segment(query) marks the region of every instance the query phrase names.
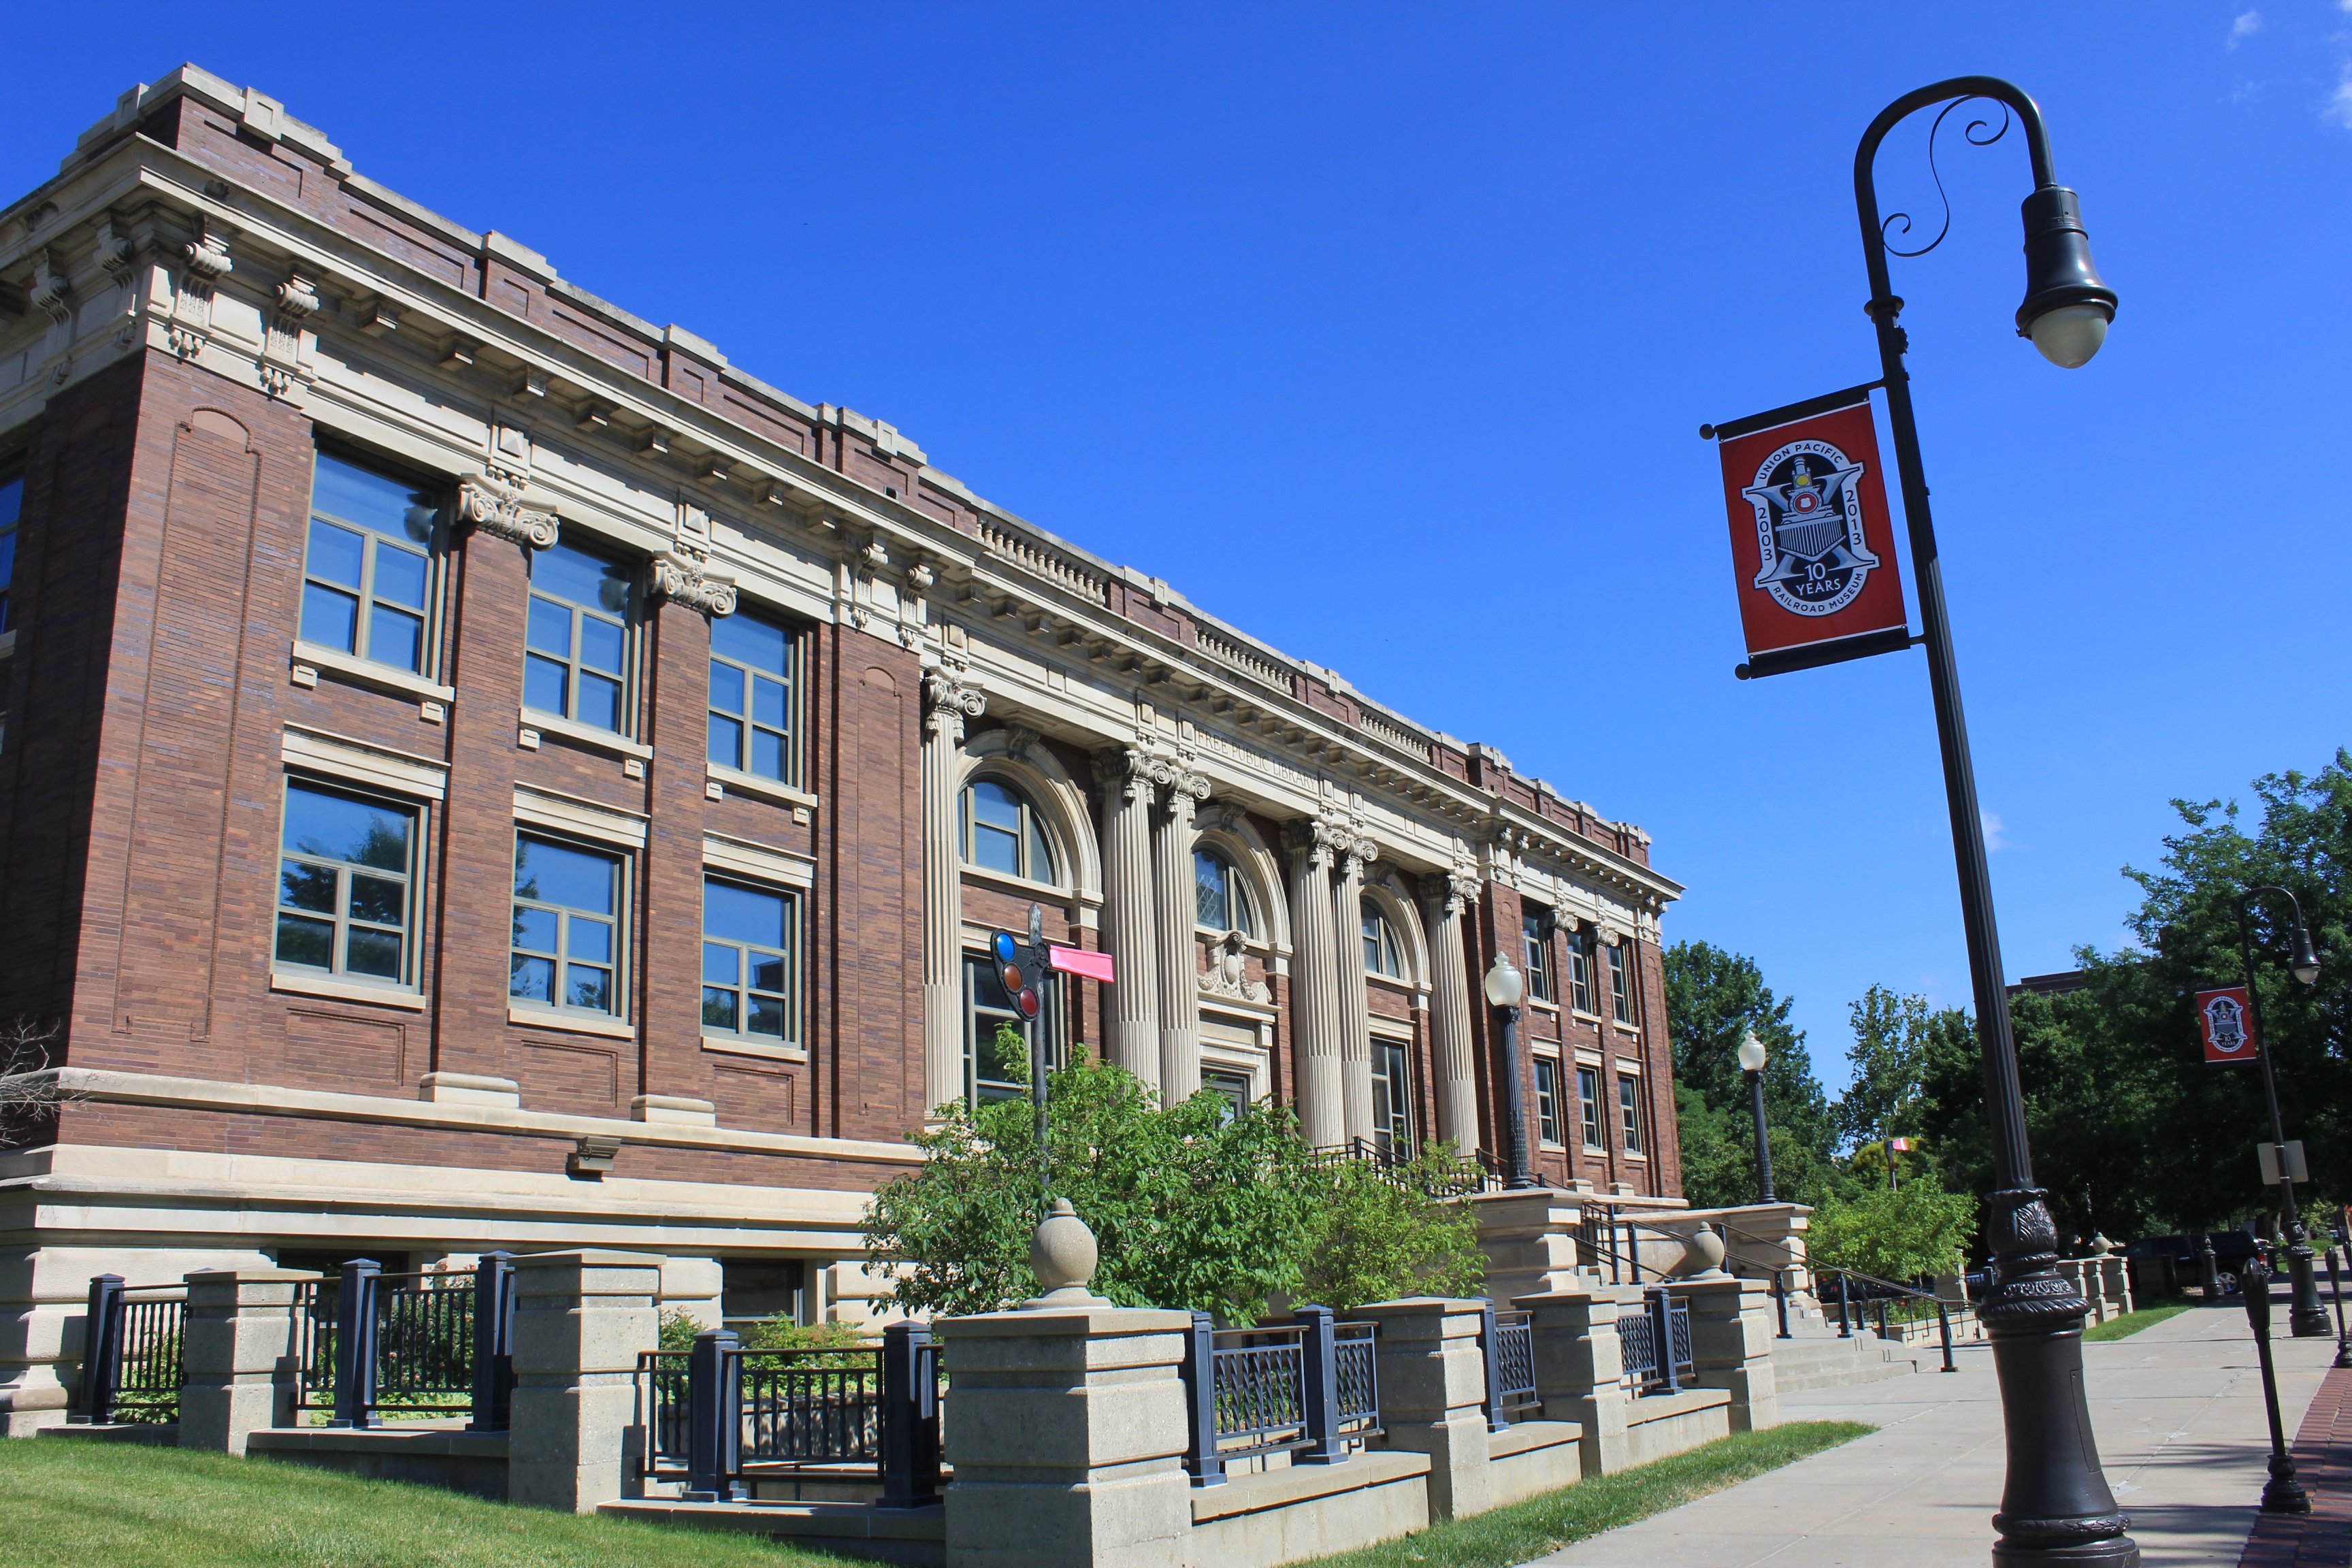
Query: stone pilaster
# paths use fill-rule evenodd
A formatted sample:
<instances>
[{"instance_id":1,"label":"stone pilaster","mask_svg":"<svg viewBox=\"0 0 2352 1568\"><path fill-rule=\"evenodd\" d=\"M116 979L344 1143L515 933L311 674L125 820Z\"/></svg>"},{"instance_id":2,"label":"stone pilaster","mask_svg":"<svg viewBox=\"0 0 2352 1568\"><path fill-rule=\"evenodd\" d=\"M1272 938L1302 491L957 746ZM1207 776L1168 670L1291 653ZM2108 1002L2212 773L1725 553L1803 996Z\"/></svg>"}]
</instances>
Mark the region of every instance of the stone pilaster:
<instances>
[{"instance_id":1,"label":"stone pilaster","mask_svg":"<svg viewBox=\"0 0 2352 1568\"><path fill-rule=\"evenodd\" d=\"M638 1354L656 1348L662 1258L648 1254L582 1250L523 1256L516 1259L515 1377L509 1442L509 1499L516 1503L588 1514L636 1485L626 1437L638 1415L635 1373Z\"/></svg>"},{"instance_id":2,"label":"stone pilaster","mask_svg":"<svg viewBox=\"0 0 2352 1568\"><path fill-rule=\"evenodd\" d=\"M1474 867L1466 867L1445 878L1430 878L1424 885L1432 895L1425 906L1431 960L1431 1005L1438 1135L1466 1158L1482 1147L1476 1089L1472 992L1465 946L1468 931L1465 912L1475 897L1476 875Z\"/></svg>"},{"instance_id":3,"label":"stone pilaster","mask_svg":"<svg viewBox=\"0 0 2352 1568\"><path fill-rule=\"evenodd\" d=\"M940 661L925 671L923 688L927 709L920 761L920 797L923 861L923 1026L926 1115L963 1094L962 987L959 761L966 721L984 710L985 698L963 664Z\"/></svg>"},{"instance_id":4,"label":"stone pilaster","mask_svg":"<svg viewBox=\"0 0 2352 1568\"><path fill-rule=\"evenodd\" d=\"M1675 1293L1688 1300L1696 1385L1730 1392L1729 1424L1733 1432L1760 1429L1779 1424L1770 1308L1770 1289L1768 1282L1714 1273L1675 1280Z\"/></svg>"},{"instance_id":5,"label":"stone pilaster","mask_svg":"<svg viewBox=\"0 0 2352 1568\"><path fill-rule=\"evenodd\" d=\"M1429 1508L1432 1520L1465 1517L1494 1507L1488 1429L1484 1405L1487 1384L1481 1335L1485 1300L1431 1297L1371 1304L1358 1308L1350 1316L1377 1321L1377 1383L1387 1447L1430 1455Z\"/></svg>"},{"instance_id":6,"label":"stone pilaster","mask_svg":"<svg viewBox=\"0 0 2352 1568\"><path fill-rule=\"evenodd\" d=\"M1377 848L1369 838L1350 835L1341 839L1338 850L1339 874L1334 897L1334 978L1339 1016L1343 1124L1346 1138L1371 1141L1375 1133L1371 1081L1367 972L1360 942L1361 898L1364 866L1376 858ZM1344 824L1336 832L1349 833Z\"/></svg>"},{"instance_id":7,"label":"stone pilaster","mask_svg":"<svg viewBox=\"0 0 2352 1568\"><path fill-rule=\"evenodd\" d=\"M1626 1435L1629 1396L1623 1383L1622 1352L1617 1331L1618 1317L1640 1307L1642 1293L1638 1286L1599 1286L1517 1296L1510 1305L1531 1312L1538 1389L1546 1419L1576 1421L1581 1426L1580 1468L1588 1479L1626 1468L1631 1455Z\"/></svg>"},{"instance_id":8,"label":"stone pilaster","mask_svg":"<svg viewBox=\"0 0 2352 1568\"><path fill-rule=\"evenodd\" d=\"M1291 858L1290 892L1294 948L1291 993L1297 1111L1307 1143L1319 1147L1341 1143L1346 1137L1341 1035L1331 878L1334 845L1320 823L1295 823L1285 833Z\"/></svg>"},{"instance_id":9,"label":"stone pilaster","mask_svg":"<svg viewBox=\"0 0 2352 1568\"><path fill-rule=\"evenodd\" d=\"M179 1423L180 1447L245 1456L253 1431L293 1424L295 1375L292 1365L294 1306L298 1284L321 1278L310 1271L263 1268L205 1270L185 1275L187 1300Z\"/></svg>"},{"instance_id":10,"label":"stone pilaster","mask_svg":"<svg viewBox=\"0 0 2352 1568\"><path fill-rule=\"evenodd\" d=\"M1201 1088L1197 960L1194 935L1197 904L1193 867L1194 813L1210 788L1207 778L1179 766L1166 770L1166 807L1153 830L1153 858L1158 905L1157 982L1160 1006L1159 1033L1160 1085L1163 1105L1180 1104Z\"/></svg>"},{"instance_id":11,"label":"stone pilaster","mask_svg":"<svg viewBox=\"0 0 2352 1568\"><path fill-rule=\"evenodd\" d=\"M1104 943L1116 961L1117 981L1104 990L1106 1050L1108 1059L1155 1087L1162 1083L1158 999L1158 916L1154 907L1150 817L1154 796L1151 759L1139 746L1097 754L1097 773L1104 786L1103 859L1105 882Z\"/></svg>"}]
</instances>

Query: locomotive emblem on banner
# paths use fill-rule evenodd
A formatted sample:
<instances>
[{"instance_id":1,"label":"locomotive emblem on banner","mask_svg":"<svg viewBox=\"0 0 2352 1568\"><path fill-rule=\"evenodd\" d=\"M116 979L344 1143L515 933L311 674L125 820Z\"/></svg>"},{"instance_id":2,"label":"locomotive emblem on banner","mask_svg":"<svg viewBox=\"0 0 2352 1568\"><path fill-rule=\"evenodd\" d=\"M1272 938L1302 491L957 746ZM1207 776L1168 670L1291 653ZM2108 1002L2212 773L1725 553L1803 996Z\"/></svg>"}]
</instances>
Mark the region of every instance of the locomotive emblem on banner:
<instances>
[{"instance_id":1,"label":"locomotive emblem on banner","mask_svg":"<svg viewBox=\"0 0 2352 1568\"><path fill-rule=\"evenodd\" d=\"M1828 616L1852 604L1880 561L1865 547L1862 505L1855 482L1865 470L1832 443L1802 438L1777 448L1762 461L1743 494L1754 506L1761 569L1752 584L1788 611L1803 616Z\"/></svg>"}]
</instances>

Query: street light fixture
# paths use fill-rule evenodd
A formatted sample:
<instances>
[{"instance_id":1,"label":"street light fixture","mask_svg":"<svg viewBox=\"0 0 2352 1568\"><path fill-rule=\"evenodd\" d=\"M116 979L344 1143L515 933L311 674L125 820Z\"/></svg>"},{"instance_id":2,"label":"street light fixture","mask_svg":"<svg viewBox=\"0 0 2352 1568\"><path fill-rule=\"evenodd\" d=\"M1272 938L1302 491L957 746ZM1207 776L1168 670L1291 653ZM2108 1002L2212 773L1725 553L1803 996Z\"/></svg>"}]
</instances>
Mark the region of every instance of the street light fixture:
<instances>
[{"instance_id":1,"label":"street light fixture","mask_svg":"<svg viewBox=\"0 0 2352 1568\"><path fill-rule=\"evenodd\" d=\"M1906 214L1882 220L1874 185L1874 156L1891 129L1917 110L1942 102L1936 124L1971 100L2000 103L2006 112L1999 131L1977 120L1963 132L1974 146L2000 140L2012 116L2022 125L2035 187L2022 205L2028 289L2015 324L2051 362L2067 369L2087 363L2102 344L2117 300L2093 268L2074 193L2057 184L2040 108L2015 84L1984 76L1941 81L1896 99L1872 121L1856 150L1853 187L1872 296L1864 309L1874 326L1909 540L1954 844L1985 1084L1995 1179L1986 1228L1998 1274L1979 1310L1995 1361L2004 1407L2008 1467L1992 1559L2000 1565L2043 1562L2136 1568L2140 1555L2098 1462L2082 1377L2081 1330L2089 1303L2056 1272L2057 1234L2043 1192L2034 1183L1979 810L1905 355L1909 347L1888 273L1889 229L1909 232ZM1946 226L1907 257L1934 249L1949 228Z\"/></svg>"},{"instance_id":2,"label":"street light fixture","mask_svg":"<svg viewBox=\"0 0 2352 1568\"><path fill-rule=\"evenodd\" d=\"M1528 1189L1540 1185L1532 1170L1526 1128L1525 1098L1518 1039L1519 1011L1525 997L1525 976L1499 951L1484 981L1485 997L1501 1016L1500 1038L1508 1141L1509 1170L1506 1184L1508 1189Z\"/></svg>"},{"instance_id":3,"label":"street light fixture","mask_svg":"<svg viewBox=\"0 0 2352 1568\"><path fill-rule=\"evenodd\" d=\"M1762 1075L1768 1055L1766 1047L1751 1028L1746 1032L1738 1049L1738 1061L1746 1077L1749 1092L1760 1204L1776 1203L1766 1121Z\"/></svg>"},{"instance_id":4,"label":"street light fixture","mask_svg":"<svg viewBox=\"0 0 2352 1568\"><path fill-rule=\"evenodd\" d=\"M2294 910L2289 971L2303 985L2315 984L2321 965L2297 899L2290 890L2272 885L2247 889L2235 900L2241 940L2242 973L2271 1124L2273 1144L2282 1146L2286 1142L2275 1082L2268 1031L2263 1027L2254 967L2251 916L2252 903L2266 893L2285 898ZM2279 1173L2281 1225L2288 1244L2288 1268L2291 1283L2289 1330L2294 1337L2323 1337L2329 1332L2327 1313L2317 1294L2315 1255L2296 1205L2294 1182L2282 1157Z\"/></svg>"}]
</instances>

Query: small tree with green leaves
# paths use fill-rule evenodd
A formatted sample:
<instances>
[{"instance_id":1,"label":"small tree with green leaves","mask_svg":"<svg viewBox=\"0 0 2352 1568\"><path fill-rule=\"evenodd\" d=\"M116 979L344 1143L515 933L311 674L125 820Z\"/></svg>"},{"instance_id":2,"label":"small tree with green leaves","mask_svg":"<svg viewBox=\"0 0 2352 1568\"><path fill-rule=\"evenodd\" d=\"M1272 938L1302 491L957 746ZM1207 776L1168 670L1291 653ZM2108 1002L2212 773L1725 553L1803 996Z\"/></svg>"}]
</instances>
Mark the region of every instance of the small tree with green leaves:
<instances>
[{"instance_id":1,"label":"small tree with green leaves","mask_svg":"<svg viewBox=\"0 0 2352 1568\"><path fill-rule=\"evenodd\" d=\"M1812 1213L1808 1237L1808 1255L1823 1265L1847 1268L1889 1281L1905 1282L1958 1269L1974 1221L1976 1203L1969 1194L1947 1192L1932 1172L1924 1169L1893 1190L1882 1185L1860 1185L1847 1193L1826 1198Z\"/></svg>"},{"instance_id":2,"label":"small tree with green leaves","mask_svg":"<svg viewBox=\"0 0 2352 1568\"><path fill-rule=\"evenodd\" d=\"M1319 1173L1323 1192L1318 1215L1304 1240L1299 1299L1343 1310L1410 1293L1465 1296L1476 1289L1484 1276L1485 1259L1476 1244L1477 1222L1471 1205L1447 1194L1475 1189L1475 1167L1443 1144L1422 1151L1412 1161L1382 1172L1360 1162L1335 1163Z\"/></svg>"}]
</instances>

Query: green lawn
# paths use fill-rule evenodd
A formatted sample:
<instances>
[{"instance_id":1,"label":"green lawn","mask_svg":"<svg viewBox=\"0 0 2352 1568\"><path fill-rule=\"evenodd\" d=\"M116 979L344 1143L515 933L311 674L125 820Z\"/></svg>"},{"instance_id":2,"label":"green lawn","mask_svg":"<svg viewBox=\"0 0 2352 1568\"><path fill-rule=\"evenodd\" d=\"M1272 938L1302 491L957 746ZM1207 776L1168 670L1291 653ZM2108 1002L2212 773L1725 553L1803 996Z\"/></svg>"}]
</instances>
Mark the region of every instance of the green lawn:
<instances>
[{"instance_id":1,"label":"green lawn","mask_svg":"<svg viewBox=\"0 0 2352 1568\"><path fill-rule=\"evenodd\" d=\"M0 1556L11 1568L839 1568L842 1560L737 1535L559 1514L479 1500L419 1486L366 1480L289 1464L136 1446L47 1438L0 1441L0 1499L6 1499ZM1316 1568L1504 1568L1725 1488L1873 1430L1853 1423L1803 1423L1733 1436L1687 1453L1312 1565Z\"/></svg>"},{"instance_id":2,"label":"green lawn","mask_svg":"<svg viewBox=\"0 0 2352 1568\"><path fill-rule=\"evenodd\" d=\"M841 1560L728 1534L549 1512L488 1502L421 1486L361 1479L285 1463L171 1449L46 1437L0 1440L0 1559L14 1568L837 1568Z\"/></svg>"},{"instance_id":3,"label":"green lawn","mask_svg":"<svg viewBox=\"0 0 2352 1568\"><path fill-rule=\"evenodd\" d=\"M2189 1310L2190 1303L2180 1302L2128 1312L2085 1329L2084 1337L2086 1341L2100 1342L2122 1339Z\"/></svg>"},{"instance_id":4,"label":"green lawn","mask_svg":"<svg viewBox=\"0 0 2352 1568\"><path fill-rule=\"evenodd\" d=\"M1502 1568L1528 1562L1576 1542L1629 1524L1869 1433L1874 1427L1850 1422L1810 1422L1732 1436L1704 1447L1466 1519L1443 1522L1419 1533L1305 1564L1300 1568Z\"/></svg>"}]
</instances>

